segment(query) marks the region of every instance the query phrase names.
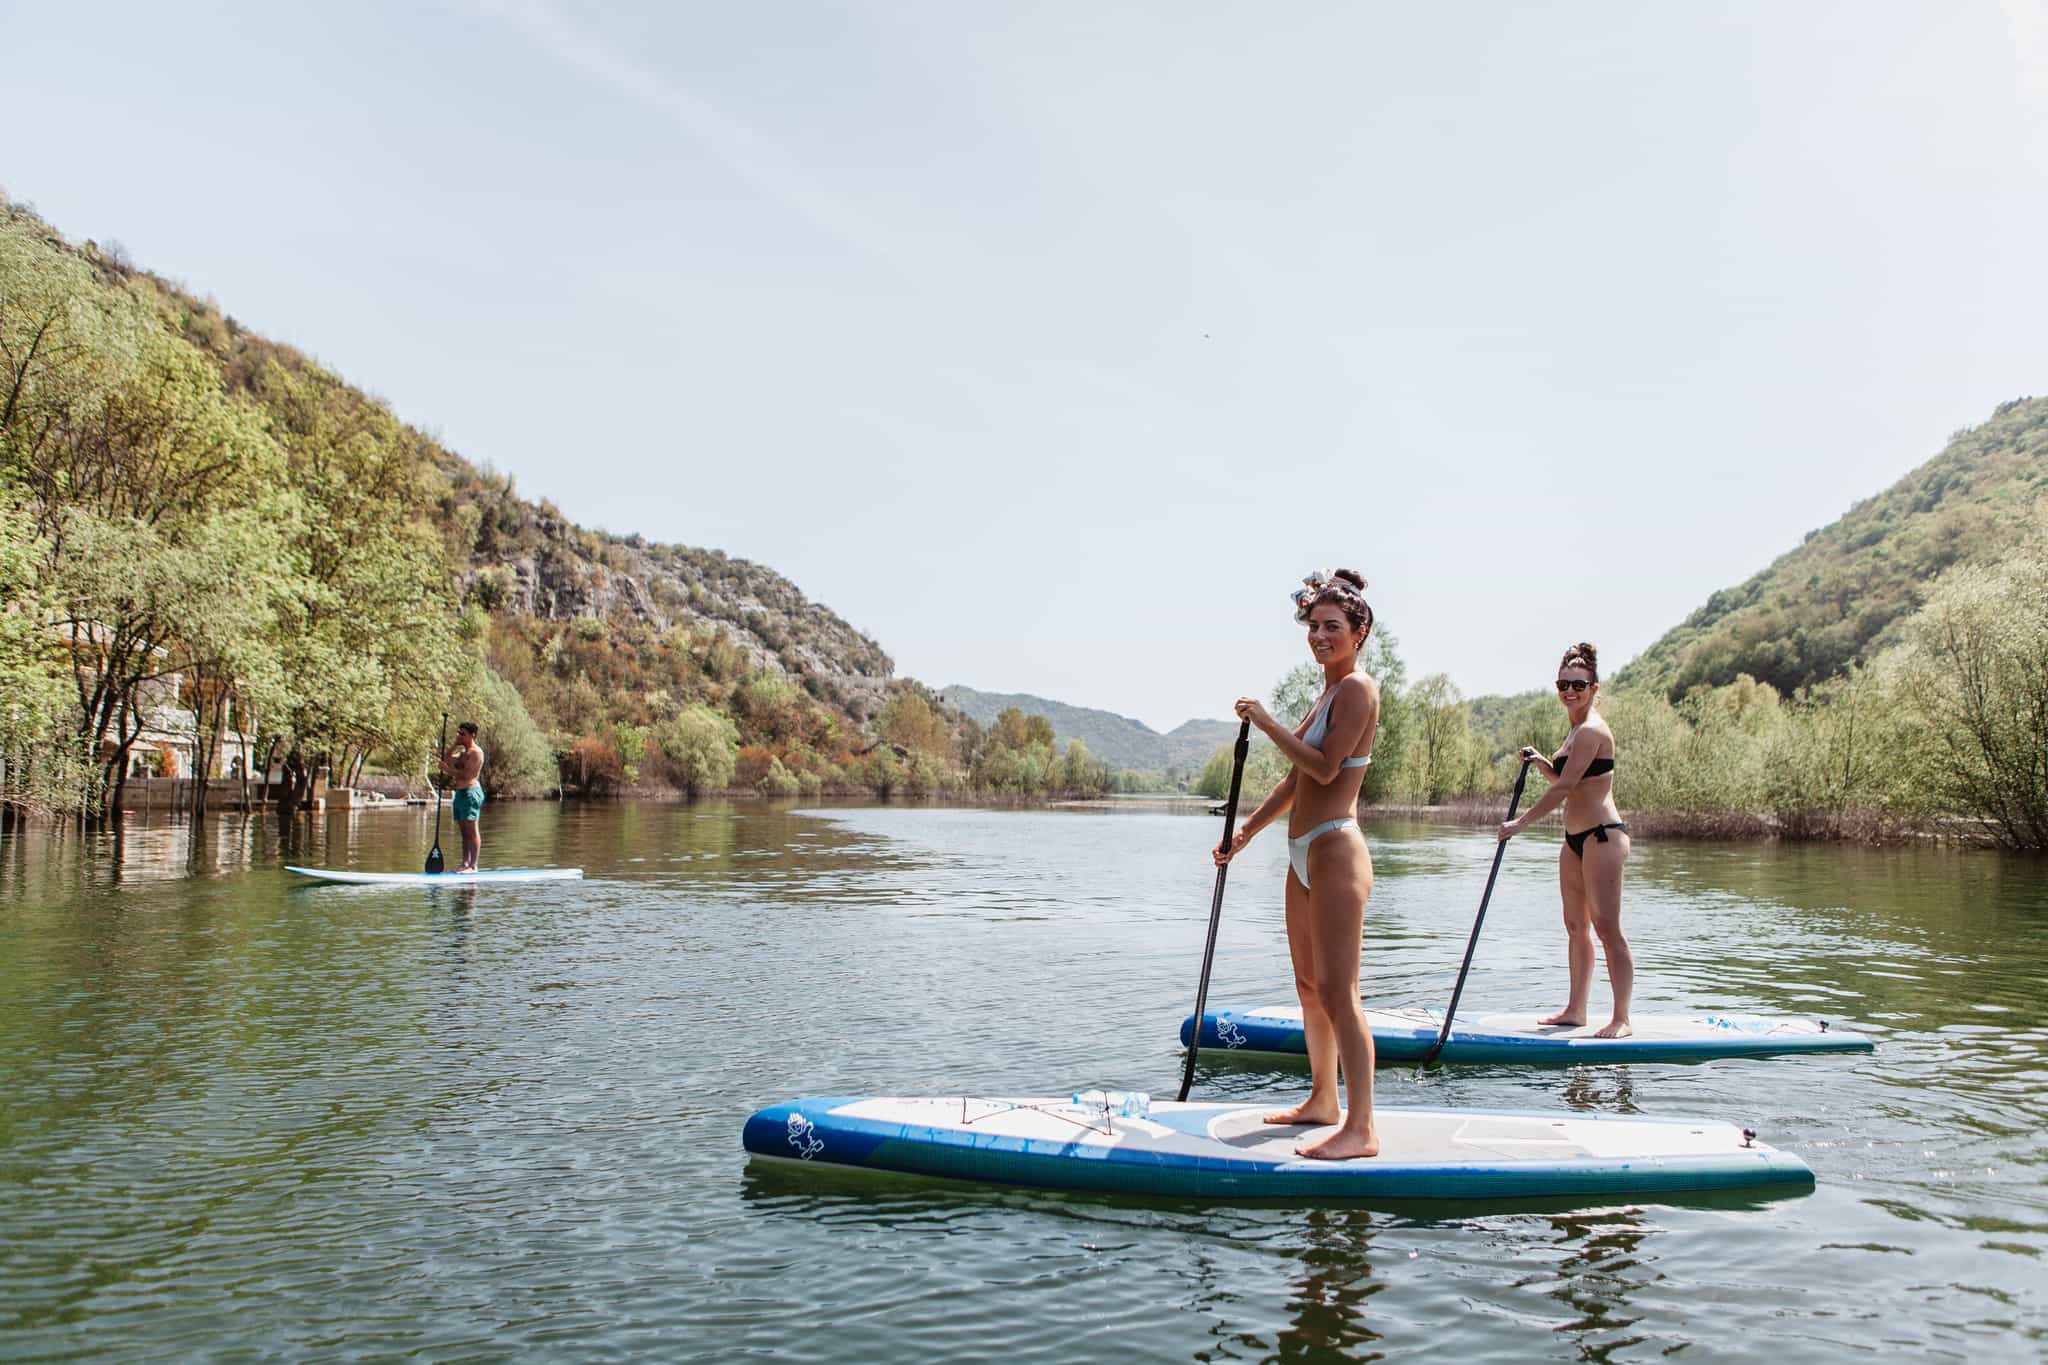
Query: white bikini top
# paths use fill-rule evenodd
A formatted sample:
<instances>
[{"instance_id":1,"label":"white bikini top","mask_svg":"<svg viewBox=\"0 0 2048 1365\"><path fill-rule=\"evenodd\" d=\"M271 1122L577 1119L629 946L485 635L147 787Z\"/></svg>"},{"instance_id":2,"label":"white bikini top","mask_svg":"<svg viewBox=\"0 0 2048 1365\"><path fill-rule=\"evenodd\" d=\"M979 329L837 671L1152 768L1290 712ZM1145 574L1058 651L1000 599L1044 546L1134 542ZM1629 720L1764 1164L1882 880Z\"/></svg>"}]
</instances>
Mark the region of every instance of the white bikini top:
<instances>
[{"instance_id":1,"label":"white bikini top","mask_svg":"<svg viewBox=\"0 0 2048 1365\"><path fill-rule=\"evenodd\" d=\"M1312 712L1310 722L1302 737L1304 742L1320 751L1328 730L1328 711L1334 693L1333 689L1324 694ZM1339 768L1352 769L1362 769L1371 765L1370 753L1343 758Z\"/></svg>"}]
</instances>

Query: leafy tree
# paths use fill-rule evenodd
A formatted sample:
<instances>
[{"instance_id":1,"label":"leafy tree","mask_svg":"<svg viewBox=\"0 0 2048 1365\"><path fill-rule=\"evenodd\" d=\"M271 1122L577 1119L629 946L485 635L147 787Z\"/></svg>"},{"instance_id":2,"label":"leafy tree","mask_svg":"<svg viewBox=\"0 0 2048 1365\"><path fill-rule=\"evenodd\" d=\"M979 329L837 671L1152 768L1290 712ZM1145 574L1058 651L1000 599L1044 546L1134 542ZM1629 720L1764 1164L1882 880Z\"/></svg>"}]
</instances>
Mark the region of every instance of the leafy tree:
<instances>
[{"instance_id":1,"label":"leafy tree","mask_svg":"<svg viewBox=\"0 0 2048 1365\"><path fill-rule=\"evenodd\" d=\"M763 673L747 679L734 693L734 702L744 733L772 743L787 740L801 733L804 726L800 692L786 680L773 674Z\"/></svg>"},{"instance_id":2,"label":"leafy tree","mask_svg":"<svg viewBox=\"0 0 2048 1365\"><path fill-rule=\"evenodd\" d=\"M877 796L887 800L904 783L906 775L904 768L886 747L879 746L860 758L851 767L849 775L854 781L871 790Z\"/></svg>"},{"instance_id":3,"label":"leafy tree","mask_svg":"<svg viewBox=\"0 0 2048 1365\"><path fill-rule=\"evenodd\" d=\"M782 763L779 757L770 756L755 785L762 794L772 796L795 796L801 791L801 783Z\"/></svg>"},{"instance_id":4,"label":"leafy tree","mask_svg":"<svg viewBox=\"0 0 2048 1365\"><path fill-rule=\"evenodd\" d=\"M1995 842L2012 849L2048 850L2048 521L2000 564L1959 566L1931 593L1926 606L1910 624L1903 662L1905 690L1920 721L1919 766L1944 809L1976 815Z\"/></svg>"},{"instance_id":5,"label":"leafy tree","mask_svg":"<svg viewBox=\"0 0 2048 1365\"><path fill-rule=\"evenodd\" d=\"M288 704L290 694L283 669L282 644L287 635L290 604L287 573L250 572L250 565L288 565L286 497L271 491L258 505L212 519L197 531L193 544L169 558L179 568L168 669L180 679L193 721L194 757L191 773L191 820L196 830L206 822L206 782L220 767L220 748L231 710L249 718Z\"/></svg>"},{"instance_id":6,"label":"leafy tree","mask_svg":"<svg viewBox=\"0 0 2048 1365\"><path fill-rule=\"evenodd\" d=\"M990 744L1016 751L1022 751L1037 744L1051 749L1055 742L1055 733L1049 719L1038 715L1028 715L1014 706L1003 710L988 731Z\"/></svg>"},{"instance_id":7,"label":"leafy tree","mask_svg":"<svg viewBox=\"0 0 2048 1365\"><path fill-rule=\"evenodd\" d=\"M907 794L922 798L928 798L940 795L957 785L957 779L952 769L932 753L920 752L913 754L903 766L903 789Z\"/></svg>"},{"instance_id":8,"label":"leafy tree","mask_svg":"<svg viewBox=\"0 0 2048 1365\"><path fill-rule=\"evenodd\" d=\"M518 690L479 659L452 702L455 711L479 723L479 743L490 757L482 777L485 788L491 796L535 796L557 787L561 775L551 747L533 720Z\"/></svg>"},{"instance_id":9,"label":"leafy tree","mask_svg":"<svg viewBox=\"0 0 2048 1365\"><path fill-rule=\"evenodd\" d=\"M1554 754L1563 743L1570 725L1565 710L1548 690L1503 697L1474 698L1469 702L1473 731L1495 763L1494 783L1506 788L1520 765L1518 754L1523 745L1533 747L1546 755Z\"/></svg>"},{"instance_id":10,"label":"leafy tree","mask_svg":"<svg viewBox=\"0 0 2048 1365\"><path fill-rule=\"evenodd\" d=\"M738 730L729 718L701 703L685 707L656 730L655 741L671 779L690 795L722 789L733 781L739 744Z\"/></svg>"},{"instance_id":11,"label":"leafy tree","mask_svg":"<svg viewBox=\"0 0 2048 1365\"><path fill-rule=\"evenodd\" d=\"M1437 673L1422 678L1414 687L1411 699L1415 723L1413 738L1407 749L1407 771L1413 795L1429 804L1438 804L1474 789L1482 757L1469 723L1469 710L1460 692L1445 674Z\"/></svg>"},{"instance_id":12,"label":"leafy tree","mask_svg":"<svg viewBox=\"0 0 2048 1365\"><path fill-rule=\"evenodd\" d=\"M168 673L173 648L185 633L208 632L214 644L264 625L266 588L239 582L233 556L274 547L255 502L277 460L252 410L223 396L212 365L190 345L165 333L145 300L134 292L63 276L81 292L58 317L79 322L73 348L91 353L57 399L46 399L23 378L14 412L18 424L5 435L8 471L34 520L38 596L50 607L71 657L76 747L101 764L100 792L114 801L129 768L128 755L151 710L165 703L142 690Z\"/></svg>"},{"instance_id":13,"label":"leafy tree","mask_svg":"<svg viewBox=\"0 0 2048 1365\"><path fill-rule=\"evenodd\" d=\"M1888 655L1871 667L1854 666L1843 676L1802 691L1784 710L1783 721L1765 740L1762 793L1781 833L1807 838L1840 837L1874 818L1910 818L1924 807L1918 787L1900 770L1909 732L1902 719L1906 709L1893 659Z\"/></svg>"},{"instance_id":14,"label":"leafy tree","mask_svg":"<svg viewBox=\"0 0 2048 1365\"><path fill-rule=\"evenodd\" d=\"M1362 668L1377 681L1380 691L1380 716L1372 750L1373 762L1366 770L1361 789L1361 802L1370 804L1386 800L1400 791L1414 719L1407 695L1407 668L1399 653L1397 638L1382 621L1376 621L1363 658Z\"/></svg>"},{"instance_id":15,"label":"leafy tree","mask_svg":"<svg viewBox=\"0 0 2048 1365\"><path fill-rule=\"evenodd\" d=\"M1110 772L1107 765L1092 755L1080 739L1071 740L1060 763L1059 785L1070 794L1098 795L1108 791L1110 784Z\"/></svg>"},{"instance_id":16,"label":"leafy tree","mask_svg":"<svg viewBox=\"0 0 2048 1365\"><path fill-rule=\"evenodd\" d=\"M1228 794L1230 779L1234 763L1234 745L1226 745L1212 753L1189 787L1193 794L1214 799L1224 799Z\"/></svg>"},{"instance_id":17,"label":"leafy tree","mask_svg":"<svg viewBox=\"0 0 2048 1365\"><path fill-rule=\"evenodd\" d=\"M0 203L0 472L20 479L43 460L45 445L88 419L103 401L105 392L131 358L123 354L128 338L92 269L74 253L50 249L41 223Z\"/></svg>"},{"instance_id":18,"label":"leafy tree","mask_svg":"<svg viewBox=\"0 0 2048 1365\"><path fill-rule=\"evenodd\" d=\"M614 746L621 758L623 776L627 782L638 782L640 775L640 766L646 755L647 747L647 732L641 727L620 721L613 728Z\"/></svg>"},{"instance_id":19,"label":"leafy tree","mask_svg":"<svg viewBox=\"0 0 2048 1365\"><path fill-rule=\"evenodd\" d=\"M1175 790L1175 786L1164 773L1125 768L1115 770L1110 782L1110 791L1121 794L1169 793Z\"/></svg>"},{"instance_id":20,"label":"leafy tree","mask_svg":"<svg viewBox=\"0 0 2048 1365\"><path fill-rule=\"evenodd\" d=\"M1269 702L1271 713L1284 723L1296 723L1305 716L1327 686L1322 667L1311 661L1302 663L1284 675L1274 687Z\"/></svg>"},{"instance_id":21,"label":"leafy tree","mask_svg":"<svg viewBox=\"0 0 2048 1365\"><path fill-rule=\"evenodd\" d=\"M452 580L431 515L439 505L439 480L418 433L397 423L387 409L309 362L289 365L273 359L258 366L249 387L268 414L271 433L285 457L285 476L302 509L293 524L292 630L283 647L291 703L265 726L287 753L286 767L295 775L283 809L288 817L309 790L312 770L324 760L346 770L349 752L380 747L416 753L431 740L446 699L468 671L469 652L458 628Z\"/></svg>"},{"instance_id":22,"label":"leafy tree","mask_svg":"<svg viewBox=\"0 0 2048 1365\"><path fill-rule=\"evenodd\" d=\"M17 507L0 484L0 808L11 814L17 808L65 797L63 778L69 775L59 755L47 749L65 701L62 675L35 591L34 566L40 556L29 517ZM48 781L54 776L60 784L53 790ZM43 782L35 777L40 765Z\"/></svg>"},{"instance_id":23,"label":"leafy tree","mask_svg":"<svg viewBox=\"0 0 2048 1365\"><path fill-rule=\"evenodd\" d=\"M1292 766L1280 751L1261 736L1256 736L1248 749L1245 769L1240 782L1240 801L1248 810L1249 804L1264 799L1287 775ZM1227 799L1234 760L1235 743L1221 747L1211 755L1190 786L1191 793L1215 799Z\"/></svg>"},{"instance_id":24,"label":"leafy tree","mask_svg":"<svg viewBox=\"0 0 2048 1365\"><path fill-rule=\"evenodd\" d=\"M941 760L950 760L953 748L951 736L947 726L925 697L918 691L907 688L893 696L876 718L876 732L886 741L914 754L928 755Z\"/></svg>"}]
</instances>

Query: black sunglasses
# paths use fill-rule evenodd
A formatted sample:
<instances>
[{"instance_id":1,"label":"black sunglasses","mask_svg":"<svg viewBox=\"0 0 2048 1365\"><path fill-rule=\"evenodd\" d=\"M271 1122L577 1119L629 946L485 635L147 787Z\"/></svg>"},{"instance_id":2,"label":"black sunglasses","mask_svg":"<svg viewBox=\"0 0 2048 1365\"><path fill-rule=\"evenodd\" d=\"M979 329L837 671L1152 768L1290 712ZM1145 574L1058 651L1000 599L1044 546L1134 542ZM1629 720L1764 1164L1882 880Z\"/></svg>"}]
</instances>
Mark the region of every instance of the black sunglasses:
<instances>
[{"instance_id":1,"label":"black sunglasses","mask_svg":"<svg viewBox=\"0 0 2048 1365\"><path fill-rule=\"evenodd\" d=\"M1559 679L1556 683L1556 689L1561 694L1568 691L1576 693L1585 691L1588 687L1593 685L1586 680L1580 679Z\"/></svg>"}]
</instances>

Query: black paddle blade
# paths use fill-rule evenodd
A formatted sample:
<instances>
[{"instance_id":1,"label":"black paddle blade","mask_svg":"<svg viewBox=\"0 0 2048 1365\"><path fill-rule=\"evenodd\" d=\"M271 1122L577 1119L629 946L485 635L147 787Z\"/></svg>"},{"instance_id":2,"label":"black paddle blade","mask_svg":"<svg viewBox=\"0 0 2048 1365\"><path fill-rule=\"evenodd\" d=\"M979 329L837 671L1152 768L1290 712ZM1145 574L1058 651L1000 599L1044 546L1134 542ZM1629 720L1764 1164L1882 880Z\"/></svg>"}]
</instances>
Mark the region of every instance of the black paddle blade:
<instances>
[{"instance_id":1,"label":"black paddle blade","mask_svg":"<svg viewBox=\"0 0 2048 1365\"><path fill-rule=\"evenodd\" d=\"M443 803L438 779L430 777L430 787L435 799L436 812L434 844L425 861L424 872L430 875L444 873L445 863L438 841ZM447 716L444 711L441 718L441 748L437 758L437 764L446 758L446 726Z\"/></svg>"}]
</instances>

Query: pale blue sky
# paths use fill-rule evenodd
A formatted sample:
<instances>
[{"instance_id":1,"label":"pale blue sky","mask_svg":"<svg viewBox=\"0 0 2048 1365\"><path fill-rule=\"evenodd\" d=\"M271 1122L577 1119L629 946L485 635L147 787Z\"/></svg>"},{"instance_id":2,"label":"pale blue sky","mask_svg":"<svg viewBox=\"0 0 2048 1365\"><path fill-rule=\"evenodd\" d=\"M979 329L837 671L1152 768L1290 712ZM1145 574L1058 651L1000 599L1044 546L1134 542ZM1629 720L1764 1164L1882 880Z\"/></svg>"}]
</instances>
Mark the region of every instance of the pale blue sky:
<instances>
[{"instance_id":1,"label":"pale blue sky","mask_svg":"<svg viewBox=\"0 0 2048 1365\"><path fill-rule=\"evenodd\" d=\"M2040 0L1770 0L1758 3L1076 4L2 5L0 184L73 237L106 240L390 399L399 413L585 523L723 550L771 565L880 641L907 675L1106 707L1166 728L1269 685L1305 654L1285 596L1309 567L1358 566L1414 673L1443 670L1470 693L1540 687L1565 643L1589 637L1616 668L1697 605L1926 458L2002 400L2048 388L2048 29Z\"/></svg>"}]
</instances>

